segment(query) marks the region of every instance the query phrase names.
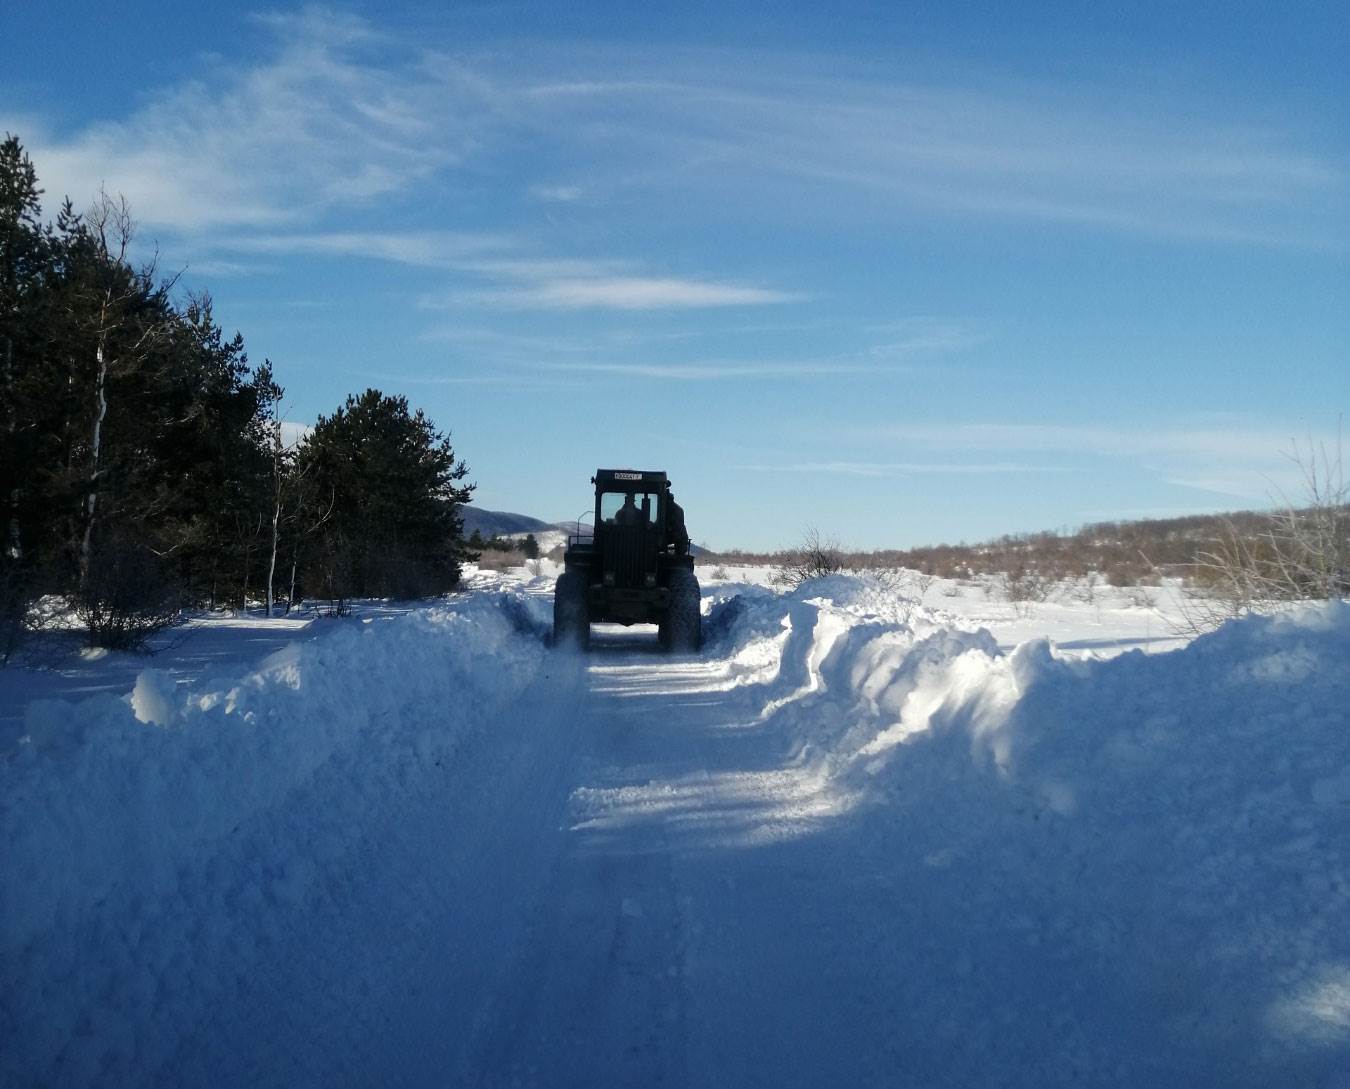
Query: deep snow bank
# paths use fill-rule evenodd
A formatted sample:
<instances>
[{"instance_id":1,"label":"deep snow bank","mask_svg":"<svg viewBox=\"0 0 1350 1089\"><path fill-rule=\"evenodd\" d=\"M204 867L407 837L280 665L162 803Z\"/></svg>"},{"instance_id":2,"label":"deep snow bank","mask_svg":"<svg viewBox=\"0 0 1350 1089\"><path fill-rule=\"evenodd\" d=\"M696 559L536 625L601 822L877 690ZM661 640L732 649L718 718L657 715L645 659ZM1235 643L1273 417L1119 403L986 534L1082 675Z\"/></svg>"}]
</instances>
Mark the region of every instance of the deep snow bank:
<instances>
[{"instance_id":1,"label":"deep snow bank","mask_svg":"<svg viewBox=\"0 0 1350 1089\"><path fill-rule=\"evenodd\" d=\"M908 1067L917 1083L980 1080L994 1064L1017 1072L1014 1083L1229 1084L1350 1085L1350 769L1350 605L1328 602L1287 616L1239 620L1167 654L1128 653L1107 661L1059 657L1047 641L1026 642L1005 656L986 632L955 631L927 610L896 603L851 580L830 579L780 597L756 591L713 607L710 623L733 685L759 687L807 766L841 798L840 849L888 869L907 891L895 905L896 956L915 983L903 999L919 1040Z\"/></svg>"},{"instance_id":2,"label":"deep snow bank","mask_svg":"<svg viewBox=\"0 0 1350 1089\"><path fill-rule=\"evenodd\" d=\"M483 593L376 625L347 624L324 638L279 652L248 676L179 693L163 674L147 669L129 697L100 696L77 705L54 701L32 705L26 714L29 737L14 760L0 764L0 834L4 863L0 894L0 1084L140 1082L169 1060L174 1041L210 1008L212 997L257 959L258 943L270 940L283 957L298 920L334 895L330 877L345 854L366 848L362 830L386 828L422 780L452 762L465 737L486 728L534 675L544 652L533 631L542 622L539 605L518 594Z\"/></svg>"}]
</instances>

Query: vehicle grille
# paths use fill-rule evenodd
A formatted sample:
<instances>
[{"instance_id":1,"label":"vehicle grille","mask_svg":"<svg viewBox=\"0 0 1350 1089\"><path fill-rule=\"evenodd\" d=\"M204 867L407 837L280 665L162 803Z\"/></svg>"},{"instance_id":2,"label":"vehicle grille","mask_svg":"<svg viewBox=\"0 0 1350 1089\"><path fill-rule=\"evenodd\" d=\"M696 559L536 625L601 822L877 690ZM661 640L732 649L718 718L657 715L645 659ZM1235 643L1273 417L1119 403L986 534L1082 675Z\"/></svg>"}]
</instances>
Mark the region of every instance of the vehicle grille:
<instances>
[{"instance_id":1,"label":"vehicle grille","mask_svg":"<svg viewBox=\"0 0 1350 1089\"><path fill-rule=\"evenodd\" d=\"M615 577L614 586L622 588L639 588L643 586L645 575L654 570L655 546L655 531L639 526L616 526L609 529L604 535L603 557L605 573L613 572Z\"/></svg>"}]
</instances>

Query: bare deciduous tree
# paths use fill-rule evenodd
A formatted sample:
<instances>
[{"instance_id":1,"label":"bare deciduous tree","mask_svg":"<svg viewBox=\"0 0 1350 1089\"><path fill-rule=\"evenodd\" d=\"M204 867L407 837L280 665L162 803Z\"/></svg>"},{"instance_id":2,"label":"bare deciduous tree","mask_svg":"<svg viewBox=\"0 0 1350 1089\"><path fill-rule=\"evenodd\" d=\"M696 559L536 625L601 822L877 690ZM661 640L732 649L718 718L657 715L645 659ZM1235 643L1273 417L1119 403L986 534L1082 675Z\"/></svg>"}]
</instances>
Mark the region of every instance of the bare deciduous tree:
<instances>
[{"instance_id":1,"label":"bare deciduous tree","mask_svg":"<svg viewBox=\"0 0 1350 1089\"><path fill-rule=\"evenodd\" d=\"M151 261L139 274L131 270L127 255L137 229L124 196L113 198L103 189L84 219L97 252L97 278L91 288L97 295L93 330L94 366L92 389L93 405L86 476L83 527L78 554L79 584L83 588L89 578L103 474L103 429L108 410L109 382L114 376L134 369L168 330L163 322L151 321L143 325L134 338L115 347L119 334L126 334L127 310L134 301L144 298L155 275L155 261Z\"/></svg>"}]
</instances>

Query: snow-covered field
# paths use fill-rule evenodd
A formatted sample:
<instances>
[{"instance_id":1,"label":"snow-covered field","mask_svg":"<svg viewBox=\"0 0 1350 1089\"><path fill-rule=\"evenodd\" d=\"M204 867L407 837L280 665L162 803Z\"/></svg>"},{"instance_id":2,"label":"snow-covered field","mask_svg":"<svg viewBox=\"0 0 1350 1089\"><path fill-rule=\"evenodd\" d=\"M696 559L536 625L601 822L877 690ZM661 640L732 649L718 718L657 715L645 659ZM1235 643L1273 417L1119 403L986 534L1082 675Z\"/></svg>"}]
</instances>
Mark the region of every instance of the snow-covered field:
<instances>
[{"instance_id":1,"label":"snow-covered field","mask_svg":"<svg viewBox=\"0 0 1350 1089\"><path fill-rule=\"evenodd\" d=\"M666 658L648 630L603 629L585 658L547 650L550 580L476 575L467 594L414 612L375 608L346 621L212 623L150 661L116 657L0 673L0 705L15 738L0 766L0 1085L423 1085L1350 1086L1350 606L1330 603L1277 619L1250 618L1189 642L1176 635L1167 600L1148 608L1123 590L1014 609L972 586L933 583L917 598L841 576L778 594L757 571L704 581L707 645L697 657Z\"/></svg>"}]
</instances>

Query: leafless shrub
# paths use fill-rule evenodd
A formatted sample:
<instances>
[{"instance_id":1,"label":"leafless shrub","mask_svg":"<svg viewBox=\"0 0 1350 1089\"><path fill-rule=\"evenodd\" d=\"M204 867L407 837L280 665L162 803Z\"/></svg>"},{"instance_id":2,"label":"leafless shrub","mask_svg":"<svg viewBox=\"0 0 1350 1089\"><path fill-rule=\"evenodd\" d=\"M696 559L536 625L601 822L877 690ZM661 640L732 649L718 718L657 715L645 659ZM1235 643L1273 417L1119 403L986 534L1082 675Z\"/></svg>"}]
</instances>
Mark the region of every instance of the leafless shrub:
<instances>
[{"instance_id":1,"label":"leafless shrub","mask_svg":"<svg viewBox=\"0 0 1350 1089\"><path fill-rule=\"evenodd\" d=\"M846 557L844 569L847 573L856 575L871 582L889 593L919 601L935 581L935 576L886 562L882 553L862 553Z\"/></svg>"},{"instance_id":2,"label":"leafless shrub","mask_svg":"<svg viewBox=\"0 0 1350 1089\"><path fill-rule=\"evenodd\" d=\"M917 571L909 570L906 574L910 592L921 601L936 581L936 575Z\"/></svg>"},{"instance_id":3,"label":"leafless shrub","mask_svg":"<svg viewBox=\"0 0 1350 1089\"><path fill-rule=\"evenodd\" d=\"M810 579L842 572L845 566L844 559L839 543L831 538L823 538L814 527L809 527L804 533L801 543L796 547L780 553L777 558L777 568L771 580L774 584L791 589Z\"/></svg>"},{"instance_id":4,"label":"leafless shrub","mask_svg":"<svg viewBox=\"0 0 1350 1089\"><path fill-rule=\"evenodd\" d=\"M1024 604L1045 602L1049 598L1056 582L1033 568L1018 564L997 574L994 583L994 590L1005 600L1014 604Z\"/></svg>"},{"instance_id":5,"label":"leafless shrub","mask_svg":"<svg viewBox=\"0 0 1350 1089\"><path fill-rule=\"evenodd\" d=\"M730 577L727 569L723 564L718 564L711 573L711 578L719 580L726 580Z\"/></svg>"},{"instance_id":6,"label":"leafless shrub","mask_svg":"<svg viewBox=\"0 0 1350 1089\"><path fill-rule=\"evenodd\" d=\"M1154 609L1157 604L1157 593L1146 586L1139 585L1126 588L1126 598L1132 606L1139 608Z\"/></svg>"},{"instance_id":7,"label":"leafless shrub","mask_svg":"<svg viewBox=\"0 0 1350 1089\"><path fill-rule=\"evenodd\" d=\"M1089 574L1082 578L1074 581L1069 589L1069 593L1073 600L1081 604L1091 605L1096 602L1097 593L1096 576Z\"/></svg>"},{"instance_id":8,"label":"leafless shrub","mask_svg":"<svg viewBox=\"0 0 1350 1089\"><path fill-rule=\"evenodd\" d=\"M1183 627L1196 632L1210 630L1226 620L1251 612L1276 610L1301 601L1340 598L1350 593L1350 488L1344 478L1340 439L1333 451L1324 444L1303 447L1295 443L1288 455L1301 472L1303 493L1297 506L1281 493L1279 508L1266 515L1256 532L1244 531L1230 521L1208 551L1201 552L1190 573L1194 586L1185 604Z\"/></svg>"},{"instance_id":9,"label":"leafless shrub","mask_svg":"<svg viewBox=\"0 0 1350 1089\"><path fill-rule=\"evenodd\" d=\"M865 557L860 563L856 557L851 557L845 563L843 569L845 573L859 577L890 593L908 595L908 585L907 574L902 568L871 562Z\"/></svg>"},{"instance_id":10,"label":"leafless shrub","mask_svg":"<svg viewBox=\"0 0 1350 1089\"><path fill-rule=\"evenodd\" d=\"M108 536L91 549L85 580L71 602L91 646L123 650L142 650L151 636L181 622L181 601L177 588L168 578L158 557L145 547L116 536Z\"/></svg>"}]
</instances>

